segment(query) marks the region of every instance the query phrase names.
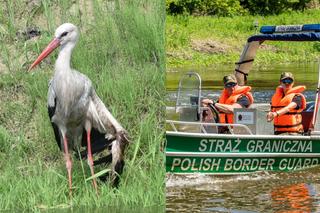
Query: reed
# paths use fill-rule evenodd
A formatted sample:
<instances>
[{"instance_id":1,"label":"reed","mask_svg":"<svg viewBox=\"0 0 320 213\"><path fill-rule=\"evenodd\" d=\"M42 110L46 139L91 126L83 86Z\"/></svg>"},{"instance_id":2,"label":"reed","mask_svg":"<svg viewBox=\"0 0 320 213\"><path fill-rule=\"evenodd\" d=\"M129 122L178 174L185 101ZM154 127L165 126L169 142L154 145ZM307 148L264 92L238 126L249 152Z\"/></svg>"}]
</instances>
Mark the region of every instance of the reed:
<instances>
[{"instance_id":1,"label":"reed","mask_svg":"<svg viewBox=\"0 0 320 213\"><path fill-rule=\"evenodd\" d=\"M78 210L89 209L94 211L107 210L111 205L115 209L127 208L134 209L164 205L164 156L160 149L163 143L164 103L164 81L165 77L164 66L164 1L115 1L119 6L94 0L92 4L85 4L81 1L77 1L73 4L63 0L55 1L42 0L38 8L26 8L26 10L38 11L25 23L39 25L43 31L41 37L31 40L15 39L14 43L8 35L1 36L1 61L4 69L0 71L0 166L2 173L0 177L0 210L12 210L25 209L35 211L58 209L71 209ZM96 196L90 181L85 180L91 176L86 162L74 160L73 179L73 198L69 199L67 176L63 158L56 144L47 113L46 102L47 85L53 71L54 54L32 74L25 72L27 68L50 40L55 27L68 20L79 26L81 33L79 42L74 51L72 62L73 67L87 75L91 79L98 94L112 113L128 131L132 141L127 150L125 158L126 163L124 173L121 177L121 183L118 189L111 188L109 184L99 183L100 195ZM14 20L6 19L10 24L5 26L7 31L11 27L18 28L14 23L25 21L14 15ZM11 69L7 61L14 65L15 69ZM5 53L14 47L15 51Z\"/></svg>"}]
</instances>

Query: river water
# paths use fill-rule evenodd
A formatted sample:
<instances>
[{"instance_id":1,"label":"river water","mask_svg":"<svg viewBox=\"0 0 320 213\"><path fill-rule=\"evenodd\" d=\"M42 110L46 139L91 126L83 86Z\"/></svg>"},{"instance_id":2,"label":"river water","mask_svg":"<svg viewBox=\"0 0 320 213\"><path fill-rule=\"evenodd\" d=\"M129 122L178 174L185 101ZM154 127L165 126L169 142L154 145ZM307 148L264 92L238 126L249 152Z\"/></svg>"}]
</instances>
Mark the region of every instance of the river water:
<instances>
[{"instance_id":1,"label":"river water","mask_svg":"<svg viewBox=\"0 0 320 213\"><path fill-rule=\"evenodd\" d=\"M167 174L166 181L166 208L167 212L248 212L320 212L320 167L310 168L311 169L292 172L262 172L236 176L213 176L200 174L184 175L179 175ZM306 64L294 64L280 65L269 67L254 67L248 77L248 85L252 86L253 95L256 103L268 103L279 81L280 72L289 71L294 74L296 85L306 85L308 90L304 93L309 101L314 101L318 75L318 65L314 63ZM218 97L222 88L222 77L227 74L232 72L234 65L209 68L198 68L194 69L190 68L172 69L167 72L167 95L166 99L167 109L167 119L174 119L174 113L172 109L175 103L176 96L179 79L183 73L192 70L198 72L202 78L203 86L203 90L202 95L211 97L214 99Z\"/></svg>"}]
</instances>

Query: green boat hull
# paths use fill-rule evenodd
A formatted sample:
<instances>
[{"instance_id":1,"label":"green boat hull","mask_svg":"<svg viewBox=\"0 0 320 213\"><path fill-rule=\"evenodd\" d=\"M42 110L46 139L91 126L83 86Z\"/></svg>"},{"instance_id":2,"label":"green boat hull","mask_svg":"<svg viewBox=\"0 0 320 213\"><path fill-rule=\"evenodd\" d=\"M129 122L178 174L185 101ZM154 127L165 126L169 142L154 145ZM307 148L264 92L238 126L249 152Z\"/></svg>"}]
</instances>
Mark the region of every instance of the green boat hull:
<instances>
[{"instance_id":1,"label":"green boat hull","mask_svg":"<svg viewBox=\"0 0 320 213\"><path fill-rule=\"evenodd\" d=\"M245 135L228 135L208 134L186 133L167 132L166 138L167 142L166 149L166 171L172 173L197 173L220 174L233 174L246 173L260 171L286 171L299 170L316 166L320 164L320 136L289 136Z\"/></svg>"}]
</instances>

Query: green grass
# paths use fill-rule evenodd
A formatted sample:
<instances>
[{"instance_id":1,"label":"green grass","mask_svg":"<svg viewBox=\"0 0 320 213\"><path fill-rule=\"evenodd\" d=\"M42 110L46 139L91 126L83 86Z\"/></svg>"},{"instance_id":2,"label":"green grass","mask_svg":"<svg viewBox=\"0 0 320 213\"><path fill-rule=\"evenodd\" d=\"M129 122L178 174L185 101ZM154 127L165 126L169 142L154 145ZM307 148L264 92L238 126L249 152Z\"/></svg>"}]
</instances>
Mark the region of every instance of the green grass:
<instances>
[{"instance_id":1,"label":"green grass","mask_svg":"<svg viewBox=\"0 0 320 213\"><path fill-rule=\"evenodd\" d=\"M320 9L315 9L302 12L290 12L276 16L266 16L268 17L256 16L220 17L215 17L171 16L167 16L166 31L167 64L169 68L188 66L210 66L218 64L232 64L239 60L242 49L245 44L248 37L256 33L253 23L258 21L260 27L264 25L308 24L313 23L319 23L320 13ZM260 49L256 58L255 64L264 64L314 61L318 55L320 50L320 46L318 42L292 42L288 43L284 42L266 42L264 49ZM193 41L204 41L207 40L215 41L217 45L225 48L220 52L206 53L202 51L196 51L192 46Z\"/></svg>"},{"instance_id":2,"label":"green grass","mask_svg":"<svg viewBox=\"0 0 320 213\"><path fill-rule=\"evenodd\" d=\"M64 209L90 208L91 210L106 209L109 205L117 209L125 208L136 209L155 206L163 206L165 202L164 187L164 156L160 150L163 142L164 98L165 63L164 56L164 1L131 1L113 6L98 0L85 5L78 1L73 4L63 0L49 1L43 0L40 5L31 6L22 0L11 3L7 3L0 8L1 25L0 34L0 99L0 189L1 193L0 210L25 209L35 211L48 210L53 208ZM74 51L72 62L73 67L85 74L91 79L98 94L111 112L129 132L132 142L128 147L125 157L126 164L119 189L112 189L109 184L99 183L100 195L96 196L91 181L84 181L91 175L87 162L80 162L74 159L73 178L73 199L69 198L67 175L62 153L58 150L47 114L46 101L48 82L53 73L53 64L57 54L54 54L32 73L26 73L28 67L45 46L52 38L54 29L64 22L71 22L80 27L81 34L79 42ZM32 25L39 26L42 30L42 36L28 41L16 38L16 31Z\"/></svg>"}]
</instances>

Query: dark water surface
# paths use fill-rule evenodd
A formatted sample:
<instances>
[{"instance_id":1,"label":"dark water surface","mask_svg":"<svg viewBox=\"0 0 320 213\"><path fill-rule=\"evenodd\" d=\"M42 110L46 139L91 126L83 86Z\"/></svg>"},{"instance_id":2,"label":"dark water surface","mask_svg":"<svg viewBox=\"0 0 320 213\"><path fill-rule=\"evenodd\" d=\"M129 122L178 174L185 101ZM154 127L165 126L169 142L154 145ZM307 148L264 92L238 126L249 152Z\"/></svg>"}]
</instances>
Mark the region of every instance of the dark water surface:
<instances>
[{"instance_id":1,"label":"dark water surface","mask_svg":"<svg viewBox=\"0 0 320 213\"><path fill-rule=\"evenodd\" d=\"M265 173L254 173L250 175L228 176L211 176L198 174L187 176L176 175L167 177L166 204L166 208L167 212L196 212L320 212L320 168L316 167L308 170L283 173L279 172Z\"/></svg>"},{"instance_id":2,"label":"dark water surface","mask_svg":"<svg viewBox=\"0 0 320 213\"><path fill-rule=\"evenodd\" d=\"M167 212L274 212L320 212L320 166L306 170L291 172L267 172L255 173L247 175L231 176L213 176L200 174L188 175L167 175L166 190L166 208ZM280 72L289 71L294 74L296 81L296 85L306 85L308 90L304 93L309 101L314 101L318 75L318 65L314 63L307 64L298 64L276 65L272 67L254 67L250 73L248 79L248 85L252 86L256 103L268 103L276 87L279 83ZM202 79L203 85L203 96L211 95L213 99L219 97L219 92L222 88L222 77L226 74L231 73L235 66L224 66L212 68L198 68L193 70L199 73ZM181 75L190 70L190 68L172 70L167 72L167 96L166 100L167 106L174 106L178 82ZM166 119L172 119L173 114L169 112Z\"/></svg>"}]
</instances>

